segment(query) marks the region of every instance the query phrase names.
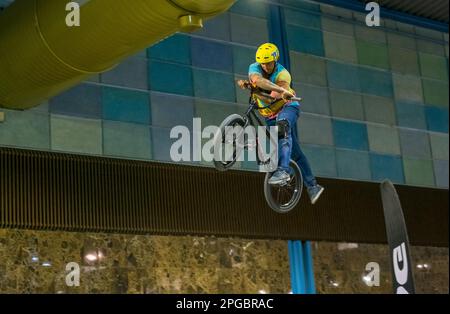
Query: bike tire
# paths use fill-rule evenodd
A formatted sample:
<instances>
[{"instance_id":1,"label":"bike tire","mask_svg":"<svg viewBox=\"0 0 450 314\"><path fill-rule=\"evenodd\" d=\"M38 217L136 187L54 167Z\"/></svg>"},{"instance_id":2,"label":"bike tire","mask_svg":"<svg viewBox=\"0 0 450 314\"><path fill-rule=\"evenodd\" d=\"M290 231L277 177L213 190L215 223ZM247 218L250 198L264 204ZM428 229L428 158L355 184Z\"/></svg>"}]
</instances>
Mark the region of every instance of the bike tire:
<instances>
[{"instance_id":1,"label":"bike tire","mask_svg":"<svg viewBox=\"0 0 450 314\"><path fill-rule=\"evenodd\" d=\"M233 127L239 125L245 129L246 122L242 116L237 114L233 114L224 119L214 137L214 148L223 143L225 135L225 127ZM233 155L236 155L233 159L229 161L216 160L216 155L213 159L214 165L217 170L221 171L225 171L232 167L235 163L239 156L239 153L243 152L236 152L238 147L234 146ZM242 144L245 146L245 143Z\"/></svg>"},{"instance_id":2,"label":"bike tire","mask_svg":"<svg viewBox=\"0 0 450 314\"><path fill-rule=\"evenodd\" d=\"M287 203L283 204L276 200L273 194L273 189L279 188L283 189L283 187L276 186L270 185L268 182L272 174L273 173L267 173L265 177L264 186L264 193L267 203L271 209L278 213L287 213L293 209L297 205L300 200L303 188L303 178L299 167L295 161L291 160L290 163L290 167L294 174L289 183L293 184L289 189L293 188L293 194ZM285 186L286 190L289 190ZM280 193L279 191L276 193Z\"/></svg>"}]
</instances>

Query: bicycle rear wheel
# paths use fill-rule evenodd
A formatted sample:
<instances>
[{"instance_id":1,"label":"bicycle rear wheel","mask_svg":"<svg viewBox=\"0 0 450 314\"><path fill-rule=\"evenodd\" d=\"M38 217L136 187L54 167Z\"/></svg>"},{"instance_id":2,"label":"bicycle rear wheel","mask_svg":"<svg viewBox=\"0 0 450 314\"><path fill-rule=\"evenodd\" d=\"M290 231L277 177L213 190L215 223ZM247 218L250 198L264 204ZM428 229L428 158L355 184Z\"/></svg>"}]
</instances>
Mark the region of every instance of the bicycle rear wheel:
<instances>
[{"instance_id":1,"label":"bicycle rear wheel","mask_svg":"<svg viewBox=\"0 0 450 314\"><path fill-rule=\"evenodd\" d=\"M242 151L246 145L244 137L244 130L246 123L242 116L236 114L232 114L225 119L221 124L214 138L214 164L216 169L220 171L224 171L232 167L242 152ZM232 132L236 126L240 126L241 130L238 134Z\"/></svg>"},{"instance_id":2,"label":"bicycle rear wheel","mask_svg":"<svg viewBox=\"0 0 450 314\"><path fill-rule=\"evenodd\" d=\"M303 188L303 178L300 169L297 164L297 163L292 160L290 162L291 173L291 177L290 181L283 185L270 185L268 181L273 173L267 173L265 177L264 188L264 192L266 200L269 206L275 211L279 213L286 213L292 210L298 203L301 197L302 192Z\"/></svg>"}]
</instances>

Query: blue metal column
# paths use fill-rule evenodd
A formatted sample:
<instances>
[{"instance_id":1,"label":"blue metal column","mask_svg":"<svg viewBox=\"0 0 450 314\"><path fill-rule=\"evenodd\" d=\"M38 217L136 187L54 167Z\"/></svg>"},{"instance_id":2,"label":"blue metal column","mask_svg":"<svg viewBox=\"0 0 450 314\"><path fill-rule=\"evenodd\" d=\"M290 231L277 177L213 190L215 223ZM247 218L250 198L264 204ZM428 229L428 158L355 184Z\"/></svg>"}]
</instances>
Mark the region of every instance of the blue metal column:
<instances>
[{"instance_id":1,"label":"blue metal column","mask_svg":"<svg viewBox=\"0 0 450 314\"><path fill-rule=\"evenodd\" d=\"M316 292L314 279L313 262L311 252L311 246L310 242L297 241L293 241L289 240L288 243L288 248L290 264L292 294L315 294Z\"/></svg>"},{"instance_id":2,"label":"blue metal column","mask_svg":"<svg viewBox=\"0 0 450 314\"><path fill-rule=\"evenodd\" d=\"M289 240L288 243L288 251L290 263L291 282L292 292L294 294L316 294L314 279L313 264L311 250L311 246L310 242L294 241ZM287 69L290 70L290 62L287 35L284 20L284 13L282 8L278 5L274 4L269 4L268 9L269 37L270 42L274 43L280 49L280 58L279 62Z\"/></svg>"},{"instance_id":3,"label":"blue metal column","mask_svg":"<svg viewBox=\"0 0 450 314\"><path fill-rule=\"evenodd\" d=\"M303 294L307 293L306 290L306 283L305 279L306 277L304 263L304 259L301 241L288 241L289 253L290 259L291 281L292 294Z\"/></svg>"},{"instance_id":4,"label":"blue metal column","mask_svg":"<svg viewBox=\"0 0 450 314\"><path fill-rule=\"evenodd\" d=\"M289 70L290 66L290 62L288 45L286 28L284 21L284 13L282 8L278 5L274 4L270 4L268 7L268 18L269 38L270 42L275 44L279 48L280 52L280 58L279 62L287 69ZM279 0L274 1L279 3Z\"/></svg>"},{"instance_id":5,"label":"blue metal column","mask_svg":"<svg viewBox=\"0 0 450 314\"><path fill-rule=\"evenodd\" d=\"M309 294L315 294L316 292L314 276L313 261L311 248L311 244L308 240L307 242L303 242L303 252L304 260L306 288L306 293Z\"/></svg>"}]
</instances>

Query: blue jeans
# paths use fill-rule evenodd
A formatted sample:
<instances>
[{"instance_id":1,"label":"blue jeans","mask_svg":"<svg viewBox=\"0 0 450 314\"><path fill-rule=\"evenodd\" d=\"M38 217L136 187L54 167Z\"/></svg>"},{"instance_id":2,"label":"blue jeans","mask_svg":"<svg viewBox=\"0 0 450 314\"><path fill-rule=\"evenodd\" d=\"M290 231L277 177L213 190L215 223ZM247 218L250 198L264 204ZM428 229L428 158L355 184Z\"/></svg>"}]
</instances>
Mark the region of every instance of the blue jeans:
<instances>
[{"instance_id":1,"label":"blue jeans","mask_svg":"<svg viewBox=\"0 0 450 314\"><path fill-rule=\"evenodd\" d=\"M312 172L311 168L307 159L300 147L297 130L297 120L299 116L299 105L286 105L275 118L270 119L266 119L267 126L275 126L277 121L285 120L290 124L287 133L287 138L279 138L278 144L279 148L279 156L278 169L288 171L286 172L291 173L289 165L290 159L294 160L298 165L300 169L306 186L309 187L316 185L317 183L316 179Z\"/></svg>"}]
</instances>

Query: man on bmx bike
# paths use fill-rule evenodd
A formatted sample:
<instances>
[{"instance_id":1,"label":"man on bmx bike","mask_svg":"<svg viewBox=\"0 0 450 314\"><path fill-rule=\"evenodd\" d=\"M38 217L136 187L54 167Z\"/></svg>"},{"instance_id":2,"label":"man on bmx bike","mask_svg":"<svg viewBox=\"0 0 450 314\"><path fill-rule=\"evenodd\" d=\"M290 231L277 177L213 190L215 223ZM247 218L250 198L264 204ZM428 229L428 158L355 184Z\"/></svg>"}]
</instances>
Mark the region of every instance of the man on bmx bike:
<instances>
[{"instance_id":1,"label":"man on bmx bike","mask_svg":"<svg viewBox=\"0 0 450 314\"><path fill-rule=\"evenodd\" d=\"M264 93L268 94L272 97L280 100L268 107L273 100L256 93L254 95L258 104L260 114L264 117L268 127L278 125L278 136L279 158L278 167L269 180L268 183L272 185L282 185L291 180L289 163L291 158L297 163L301 171L312 204L315 204L324 190L324 188L318 184L306 157L300 147L297 135L297 120L299 116L299 112L300 102L289 100L295 96L295 92L291 87L291 75L278 61L280 55L277 47L273 44L269 43L265 43L258 48L256 54L256 62L249 66L249 81L241 80L237 82L242 89L248 88L249 83L254 88L258 88Z\"/></svg>"}]
</instances>

